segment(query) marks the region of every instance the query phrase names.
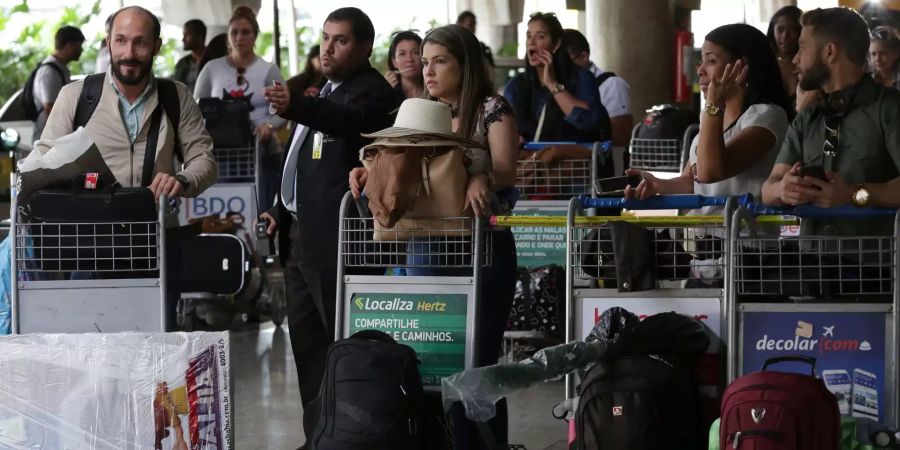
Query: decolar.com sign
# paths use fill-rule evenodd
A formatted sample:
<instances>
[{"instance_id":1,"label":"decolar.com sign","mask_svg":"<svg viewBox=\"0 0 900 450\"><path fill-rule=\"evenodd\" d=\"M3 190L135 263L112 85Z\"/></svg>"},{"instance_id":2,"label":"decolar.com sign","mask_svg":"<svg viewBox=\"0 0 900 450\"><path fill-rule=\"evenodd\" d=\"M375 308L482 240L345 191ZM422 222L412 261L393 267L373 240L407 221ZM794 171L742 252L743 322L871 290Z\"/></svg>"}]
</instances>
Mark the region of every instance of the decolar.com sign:
<instances>
[{"instance_id":1,"label":"decolar.com sign","mask_svg":"<svg viewBox=\"0 0 900 450\"><path fill-rule=\"evenodd\" d=\"M877 312L792 312L754 311L743 313L741 323L741 367L744 374L760 370L767 359L782 356L800 355L815 358L816 374L836 396L842 414L871 418L877 420L884 418L887 394L884 388L888 383L896 385L896 380L886 379L886 337L885 314ZM805 364L789 363L773 366L772 370L795 372L810 374L810 366Z\"/></svg>"}]
</instances>

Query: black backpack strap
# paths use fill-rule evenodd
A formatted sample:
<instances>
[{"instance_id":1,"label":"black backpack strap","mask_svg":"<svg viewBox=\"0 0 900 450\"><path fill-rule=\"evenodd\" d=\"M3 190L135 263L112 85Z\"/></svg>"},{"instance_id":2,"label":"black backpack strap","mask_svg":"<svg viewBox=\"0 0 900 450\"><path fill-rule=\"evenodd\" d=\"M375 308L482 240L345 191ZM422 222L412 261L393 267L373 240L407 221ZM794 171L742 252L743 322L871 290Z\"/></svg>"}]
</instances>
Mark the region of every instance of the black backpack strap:
<instances>
[{"instance_id":1,"label":"black backpack strap","mask_svg":"<svg viewBox=\"0 0 900 450\"><path fill-rule=\"evenodd\" d=\"M86 125L90 119L98 104L102 93L102 89L106 74L104 73L88 75L84 80L82 90L76 108L75 115L73 121L73 130Z\"/></svg>"},{"instance_id":2,"label":"black backpack strap","mask_svg":"<svg viewBox=\"0 0 900 450\"><path fill-rule=\"evenodd\" d=\"M156 151L161 121L162 111L162 107L159 103L152 113L150 125L147 136L142 173L141 186L147 187L153 182L153 174L156 156Z\"/></svg>"},{"instance_id":3,"label":"black backpack strap","mask_svg":"<svg viewBox=\"0 0 900 450\"><path fill-rule=\"evenodd\" d=\"M179 136L180 112L180 101L175 83L168 79L157 78L158 100L162 105L172 125L174 140L174 151L177 158L183 163L184 159Z\"/></svg>"},{"instance_id":4,"label":"black backpack strap","mask_svg":"<svg viewBox=\"0 0 900 450\"><path fill-rule=\"evenodd\" d=\"M602 85L608 79L616 76L617 75L613 72L605 72L600 75L596 77L595 78L595 82L598 87Z\"/></svg>"}]
</instances>

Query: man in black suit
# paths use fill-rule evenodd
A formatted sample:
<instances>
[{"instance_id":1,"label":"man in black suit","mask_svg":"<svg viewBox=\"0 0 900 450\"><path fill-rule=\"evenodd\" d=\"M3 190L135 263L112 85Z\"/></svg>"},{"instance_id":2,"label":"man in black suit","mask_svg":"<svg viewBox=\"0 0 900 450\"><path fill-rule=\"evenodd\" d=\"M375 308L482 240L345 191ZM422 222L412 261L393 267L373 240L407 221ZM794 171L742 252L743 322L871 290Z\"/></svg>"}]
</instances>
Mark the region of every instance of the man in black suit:
<instances>
[{"instance_id":1,"label":"man in black suit","mask_svg":"<svg viewBox=\"0 0 900 450\"><path fill-rule=\"evenodd\" d=\"M285 154L281 184L276 205L261 216L269 221L270 235L280 226L282 230L296 218L296 227L292 227L292 258L302 276L288 292L288 319L301 388L301 399L305 408L317 393L324 373L325 353L335 334L335 322L339 209L343 195L349 190L348 177L351 169L360 165L358 149L371 142L359 135L389 127L392 122L391 114L399 105L389 84L369 63L374 37L374 28L368 16L357 8L339 8L328 16L323 27L320 55L323 74L328 81L321 89L319 97L308 97L302 92L289 92L285 86L267 87L264 92L267 100L275 105L280 116L298 123ZM304 417L304 429L309 439L314 427L314 412Z\"/></svg>"}]
</instances>

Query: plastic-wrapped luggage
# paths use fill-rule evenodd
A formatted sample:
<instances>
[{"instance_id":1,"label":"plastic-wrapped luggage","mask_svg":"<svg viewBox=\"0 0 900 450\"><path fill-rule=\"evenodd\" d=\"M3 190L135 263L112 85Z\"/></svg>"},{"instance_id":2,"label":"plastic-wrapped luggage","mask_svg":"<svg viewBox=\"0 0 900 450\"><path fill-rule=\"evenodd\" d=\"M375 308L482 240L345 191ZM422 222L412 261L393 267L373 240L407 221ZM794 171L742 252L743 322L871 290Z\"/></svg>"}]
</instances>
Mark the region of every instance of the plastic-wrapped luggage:
<instances>
[{"instance_id":1,"label":"plastic-wrapped luggage","mask_svg":"<svg viewBox=\"0 0 900 450\"><path fill-rule=\"evenodd\" d=\"M564 320L562 316L564 310L565 292L564 286L565 278L565 273L563 268L557 265L548 265L529 270L523 267L519 267L516 288L516 292L507 325L507 331L530 331L543 332L550 336L561 337L564 329Z\"/></svg>"}]
</instances>

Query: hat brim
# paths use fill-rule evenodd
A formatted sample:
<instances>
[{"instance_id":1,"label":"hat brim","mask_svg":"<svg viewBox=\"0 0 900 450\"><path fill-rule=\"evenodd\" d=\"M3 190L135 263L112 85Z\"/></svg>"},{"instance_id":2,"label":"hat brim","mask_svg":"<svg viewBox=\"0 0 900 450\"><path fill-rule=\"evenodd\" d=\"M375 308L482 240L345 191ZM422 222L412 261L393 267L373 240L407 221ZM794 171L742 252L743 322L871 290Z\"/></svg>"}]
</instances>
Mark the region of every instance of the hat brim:
<instances>
[{"instance_id":1,"label":"hat brim","mask_svg":"<svg viewBox=\"0 0 900 450\"><path fill-rule=\"evenodd\" d=\"M404 138L380 138L362 148L362 150L366 150L378 147L452 147L475 148L482 148L477 142L471 141L450 140L441 138L417 139L408 139Z\"/></svg>"},{"instance_id":2,"label":"hat brim","mask_svg":"<svg viewBox=\"0 0 900 450\"><path fill-rule=\"evenodd\" d=\"M390 127L373 133L361 134L362 137L374 139L385 138L397 138L408 139L412 141L427 140L447 140L459 142L465 146L473 147L480 147L481 145L474 141L455 134L424 132L420 130L398 127Z\"/></svg>"}]
</instances>

